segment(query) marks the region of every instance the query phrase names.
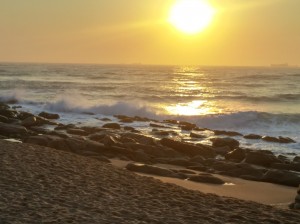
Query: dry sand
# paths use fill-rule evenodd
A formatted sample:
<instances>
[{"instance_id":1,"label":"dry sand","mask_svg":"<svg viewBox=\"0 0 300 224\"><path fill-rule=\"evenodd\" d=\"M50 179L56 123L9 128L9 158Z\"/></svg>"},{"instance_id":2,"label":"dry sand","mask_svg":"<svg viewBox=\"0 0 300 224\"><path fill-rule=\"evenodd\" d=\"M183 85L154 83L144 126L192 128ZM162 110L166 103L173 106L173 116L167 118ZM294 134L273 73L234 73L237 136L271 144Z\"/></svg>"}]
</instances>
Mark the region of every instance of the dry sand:
<instances>
[{"instance_id":1,"label":"dry sand","mask_svg":"<svg viewBox=\"0 0 300 224\"><path fill-rule=\"evenodd\" d=\"M150 177L143 177L98 161L65 152L38 146L0 141L0 223L140 223L278 223L298 223L300 219L300 212L280 209L258 203L213 195L190 190L171 184L163 183Z\"/></svg>"}]
</instances>

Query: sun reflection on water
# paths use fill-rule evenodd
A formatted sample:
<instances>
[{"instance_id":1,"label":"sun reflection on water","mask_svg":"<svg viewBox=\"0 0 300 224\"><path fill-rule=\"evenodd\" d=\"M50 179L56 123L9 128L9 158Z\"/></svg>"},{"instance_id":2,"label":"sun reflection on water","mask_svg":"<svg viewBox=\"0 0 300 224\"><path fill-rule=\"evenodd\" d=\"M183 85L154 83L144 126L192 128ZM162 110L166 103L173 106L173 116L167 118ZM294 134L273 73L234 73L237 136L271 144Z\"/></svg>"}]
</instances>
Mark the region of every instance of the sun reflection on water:
<instances>
[{"instance_id":1,"label":"sun reflection on water","mask_svg":"<svg viewBox=\"0 0 300 224\"><path fill-rule=\"evenodd\" d=\"M200 115L211 114L215 112L212 109L212 108L205 106L206 100L194 100L194 101L187 103L179 103L175 105L167 106L165 108L168 113L174 115L187 115L185 116Z\"/></svg>"}]
</instances>

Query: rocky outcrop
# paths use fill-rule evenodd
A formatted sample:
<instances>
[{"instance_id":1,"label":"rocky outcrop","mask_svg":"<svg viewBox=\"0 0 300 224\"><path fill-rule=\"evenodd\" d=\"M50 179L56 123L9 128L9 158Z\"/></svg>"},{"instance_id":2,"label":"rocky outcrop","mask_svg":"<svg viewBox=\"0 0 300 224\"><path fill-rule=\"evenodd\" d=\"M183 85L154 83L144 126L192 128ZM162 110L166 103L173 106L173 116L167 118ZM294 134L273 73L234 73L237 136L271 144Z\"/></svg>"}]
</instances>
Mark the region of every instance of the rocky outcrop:
<instances>
[{"instance_id":1,"label":"rocky outcrop","mask_svg":"<svg viewBox=\"0 0 300 224\"><path fill-rule=\"evenodd\" d=\"M200 155L207 158L211 158L215 156L215 154L212 148L205 146L201 146L197 145L197 146L190 144L177 141L168 138L164 138L159 142L163 145L167 147L169 147L181 153L181 154L186 155L190 157L194 157L195 156Z\"/></svg>"},{"instance_id":2,"label":"rocky outcrop","mask_svg":"<svg viewBox=\"0 0 300 224\"><path fill-rule=\"evenodd\" d=\"M216 135L220 135L235 136L242 136L242 134L238 132L231 131L217 130L213 130L214 134Z\"/></svg>"},{"instance_id":3,"label":"rocky outcrop","mask_svg":"<svg viewBox=\"0 0 300 224\"><path fill-rule=\"evenodd\" d=\"M236 162L240 162L245 159L246 155L246 153L244 149L241 148L237 148L229 152L225 155L225 159L228 160Z\"/></svg>"},{"instance_id":4,"label":"rocky outcrop","mask_svg":"<svg viewBox=\"0 0 300 224\"><path fill-rule=\"evenodd\" d=\"M246 139L260 139L263 137L261 135L253 134L250 134L242 136Z\"/></svg>"},{"instance_id":5,"label":"rocky outcrop","mask_svg":"<svg viewBox=\"0 0 300 224\"><path fill-rule=\"evenodd\" d=\"M0 135L8 137L14 137L21 138L25 137L28 133L28 130L24 127L20 125L9 124L0 122Z\"/></svg>"},{"instance_id":6,"label":"rocky outcrop","mask_svg":"<svg viewBox=\"0 0 300 224\"><path fill-rule=\"evenodd\" d=\"M167 169L155 166L143 164L135 163L129 163L126 167L126 169L131 171L143 173L148 174L161 176L168 177L173 177L177 178L178 176L174 171Z\"/></svg>"},{"instance_id":7,"label":"rocky outcrop","mask_svg":"<svg viewBox=\"0 0 300 224\"><path fill-rule=\"evenodd\" d=\"M207 136L199 134L198 134L194 132L191 132L190 135L191 138L204 138Z\"/></svg>"},{"instance_id":8,"label":"rocky outcrop","mask_svg":"<svg viewBox=\"0 0 300 224\"><path fill-rule=\"evenodd\" d=\"M272 163L281 163L281 162L272 152L266 151L248 151L246 155L245 162L248 163L257 165L266 167L270 167Z\"/></svg>"},{"instance_id":9,"label":"rocky outcrop","mask_svg":"<svg viewBox=\"0 0 300 224\"><path fill-rule=\"evenodd\" d=\"M50 119L59 119L60 118L59 114L54 114L46 112L43 112L39 113L39 116L44 118L52 120Z\"/></svg>"},{"instance_id":10,"label":"rocky outcrop","mask_svg":"<svg viewBox=\"0 0 300 224\"><path fill-rule=\"evenodd\" d=\"M221 185L225 183L222 179L216 177L210 174L200 174L198 175L194 175L189 177L188 180L196 182L206 183L213 184L219 184Z\"/></svg>"},{"instance_id":11,"label":"rocky outcrop","mask_svg":"<svg viewBox=\"0 0 300 224\"><path fill-rule=\"evenodd\" d=\"M232 151L235 148L239 147L239 141L236 140L232 138L213 138L209 140L212 142L212 146L215 147L221 147L228 146Z\"/></svg>"},{"instance_id":12,"label":"rocky outcrop","mask_svg":"<svg viewBox=\"0 0 300 224\"><path fill-rule=\"evenodd\" d=\"M71 129L67 129L67 133L75 135L84 136L86 136L90 134L84 130L76 128L69 128Z\"/></svg>"},{"instance_id":13,"label":"rocky outcrop","mask_svg":"<svg viewBox=\"0 0 300 224\"><path fill-rule=\"evenodd\" d=\"M117 123L109 123L105 124L102 126L104 128L115 129L119 129L122 127Z\"/></svg>"},{"instance_id":14,"label":"rocky outcrop","mask_svg":"<svg viewBox=\"0 0 300 224\"><path fill-rule=\"evenodd\" d=\"M274 183L290 186L297 187L300 185L300 178L298 174L289 171L275 170L269 170L269 171L265 173L262 179L262 181Z\"/></svg>"}]
</instances>

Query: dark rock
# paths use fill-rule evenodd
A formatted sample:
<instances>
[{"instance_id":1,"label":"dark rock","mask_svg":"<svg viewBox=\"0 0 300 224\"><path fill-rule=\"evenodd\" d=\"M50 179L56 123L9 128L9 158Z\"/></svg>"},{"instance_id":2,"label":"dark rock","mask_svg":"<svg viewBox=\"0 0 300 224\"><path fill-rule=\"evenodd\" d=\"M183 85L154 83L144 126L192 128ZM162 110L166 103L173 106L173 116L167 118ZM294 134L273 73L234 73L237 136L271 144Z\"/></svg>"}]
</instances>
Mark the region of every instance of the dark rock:
<instances>
[{"instance_id":1,"label":"dark rock","mask_svg":"<svg viewBox=\"0 0 300 224\"><path fill-rule=\"evenodd\" d=\"M270 167L270 168L282 170L293 170L293 169L291 164L281 163L272 163Z\"/></svg>"},{"instance_id":2,"label":"dark rock","mask_svg":"<svg viewBox=\"0 0 300 224\"><path fill-rule=\"evenodd\" d=\"M228 160L236 162L240 162L245 159L246 155L246 154L245 150L240 148L238 148L234 149L235 150L229 152L225 155L225 159Z\"/></svg>"},{"instance_id":3,"label":"dark rock","mask_svg":"<svg viewBox=\"0 0 300 224\"><path fill-rule=\"evenodd\" d=\"M205 131L210 129L204 128L195 127L193 130L196 131Z\"/></svg>"},{"instance_id":4,"label":"dark rock","mask_svg":"<svg viewBox=\"0 0 300 224\"><path fill-rule=\"evenodd\" d=\"M134 119L132 118L123 118L125 119L120 119L120 122L125 123L133 123L134 121Z\"/></svg>"},{"instance_id":5,"label":"dark rock","mask_svg":"<svg viewBox=\"0 0 300 224\"><path fill-rule=\"evenodd\" d=\"M192 132L190 134L191 139L192 138L206 138L206 136L204 135L199 134Z\"/></svg>"},{"instance_id":6,"label":"dark rock","mask_svg":"<svg viewBox=\"0 0 300 224\"><path fill-rule=\"evenodd\" d=\"M220 135L235 136L241 136L243 135L237 132L231 131L217 130L215 130L213 131L215 135Z\"/></svg>"},{"instance_id":7,"label":"dark rock","mask_svg":"<svg viewBox=\"0 0 300 224\"><path fill-rule=\"evenodd\" d=\"M231 150L229 146L224 146L220 147L214 147L214 152L215 150L216 154L223 155L224 156L225 155Z\"/></svg>"},{"instance_id":8,"label":"dark rock","mask_svg":"<svg viewBox=\"0 0 300 224\"><path fill-rule=\"evenodd\" d=\"M117 139L113 136L107 135L105 135L99 142L103 143L105 145L109 146L114 145L118 143Z\"/></svg>"},{"instance_id":9,"label":"dark rock","mask_svg":"<svg viewBox=\"0 0 300 224\"><path fill-rule=\"evenodd\" d=\"M136 140L132 138L122 136L120 139L120 142L125 143L136 143Z\"/></svg>"},{"instance_id":10,"label":"dark rock","mask_svg":"<svg viewBox=\"0 0 300 224\"><path fill-rule=\"evenodd\" d=\"M211 158L215 156L214 152L210 147L204 146L197 146L190 144L185 143L166 138L164 138L159 142L163 145L172 148L177 151L181 153L190 157L194 157L195 156L200 155L207 158Z\"/></svg>"},{"instance_id":11,"label":"dark rock","mask_svg":"<svg viewBox=\"0 0 300 224\"><path fill-rule=\"evenodd\" d=\"M196 173L190 170L178 170L178 172L186 174L192 174L192 175L196 174Z\"/></svg>"},{"instance_id":12,"label":"dark rock","mask_svg":"<svg viewBox=\"0 0 300 224\"><path fill-rule=\"evenodd\" d=\"M166 126L153 123L150 123L149 125L150 127L161 128L170 128Z\"/></svg>"},{"instance_id":13,"label":"dark rock","mask_svg":"<svg viewBox=\"0 0 300 224\"><path fill-rule=\"evenodd\" d=\"M87 111L83 111L85 112L82 112L82 114L89 115L95 115L95 113Z\"/></svg>"},{"instance_id":14,"label":"dark rock","mask_svg":"<svg viewBox=\"0 0 300 224\"><path fill-rule=\"evenodd\" d=\"M262 137L262 136L255 134L250 134L242 136L246 139L261 139Z\"/></svg>"},{"instance_id":15,"label":"dark rock","mask_svg":"<svg viewBox=\"0 0 300 224\"><path fill-rule=\"evenodd\" d=\"M95 133L97 134L93 134L89 136L89 139L95 141L99 142L100 140L101 142L101 138L102 139L107 135L104 133Z\"/></svg>"},{"instance_id":16,"label":"dark rock","mask_svg":"<svg viewBox=\"0 0 300 224\"><path fill-rule=\"evenodd\" d=\"M269 142L274 142L279 143L279 139L275 137L268 136L264 136L263 135L262 140Z\"/></svg>"},{"instance_id":17,"label":"dark rock","mask_svg":"<svg viewBox=\"0 0 300 224\"><path fill-rule=\"evenodd\" d=\"M204 157L203 157L199 155L195 156L190 159L190 162L193 162L203 164L205 160Z\"/></svg>"},{"instance_id":18,"label":"dark rock","mask_svg":"<svg viewBox=\"0 0 300 224\"><path fill-rule=\"evenodd\" d=\"M33 117L35 115L33 114L28 112L22 111L20 111L18 115L18 119L23 120L29 117Z\"/></svg>"},{"instance_id":19,"label":"dark rock","mask_svg":"<svg viewBox=\"0 0 300 224\"><path fill-rule=\"evenodd\" d=\"M22 119L21 125L25 127L27 127L36 126L38 123L36 117L32 116L27 118L23 120Z\"/></svg>"},{"instance_id":20,"label":"dark rock","mask_svg":"<svg viewBox=\"0 0 300 224\"><path fill-rule=\"evenodd\" d=\"M16 110L8 109L0 109L0 115L1 115L8 118L18 118L18 112Z\"/></svg>"},{"instance_id":21,"label":"dark rock","mask_svg":"<svg viewBox=\"0 0 300 224\"><path fill-rule=\"evenodd\" d=\"M55 114L44 112L42 112L38 115L41 117L48 119L59 119L60 118L59 114Z\"/></svg>"},{"instance_id":22,"label":"dark rock","mask_svg":"<svg viewBox=\"0 0 300 224\"><path fill-rule=\"evenodd\" d=\"M116 129L120 129L122 127L117 123L106 123L108 124L104 124L103 127L104 128Z\"/></svg>"},{"instance_id":23,"label":"dark rock","mask_svg":"<svg viewBox=\"0 0 300 224\"><path fill-rule=\"evenodd\" d=\"M111 119L107 118L102 118L98 120L105 121L111 121Z\"/></svg>"},{"instance_id":24,"label":"dark rock","mask_svg":"<svg viewBox=\"0 0 300 224\"><path fill-rule=\"evenodd\" d=\"M284 137L280 136L278 138L280 143L295 143L297 142L292 139L288 137Z\"/></svg>"},{"instance_id":25,"label":"dark rock","mask_svg":"<svg viewBox=\"0 0 300 224\"><path fill-rule=\"evenodd\" d=\"M5 109L10 109L10 106L3 102L0 102L0 110Z\"/></svg>"},{"instance_id":26,"label":"dark rock","mask_svg":"<svg viewBox=\"0 0 300 224\"><path fill-rule=\"evenodd\" d=\"M229 148L233 150L235 148L239 147L239 141L236 140L232 138L214 138L209 140L212 142L212 146L215 147L219 147L228 146Z\"/></svg>"},{"instance_id":27,"label":"dark rock","mask_svg":"<svg viewBox=\"0 0 300 224\"><path fill-rule=\"evenodd\" d=\"M104 128L98 127L94 127L84 126L79 128L85 131L90 134L93 134L104 131L108 131Z\"/></svg>"},{"instance_id":28,"label":"dark rock","mask_svg":"<svg viewBox=\"0 0 300 224\"><path fill-rule=\"evenodd\" d=\"M52 131L48 134L58 136L65 139L71 137L65 133L57 131Z\"/></svg>"},{"instance_id":29,"label":"dark rock","mask_svg":"<svg viewBox=\"0 0 300 224\"><path fill-rule=\"evenodd\" d=\"M291 161L288 159L289 158L283 155L278 155L277 157L280 161L288 163Z\"/></svg>"},{"instance_id":30,"label":"dark rock","mask_svg":"<svg viewBox=\"0 0 300 224\"><path fill-rule=\"evenodd\" d=\"M86 136L90 134L84 130L80 129L67 129L67 133L75 135L84 136Z\"/></svg>"},{"instance_id":31,"label":"dark rock","mask_svg":"<svg viewBox=\"0 0 300 224\"><path fill-rule=\"evenodd\" d=\"M289 171L275 170L269 170L269 171L265 173L262 180L266 182L276 183L278 184L295 187L298 187L300 183L300 179L299 175Z\"/></svg>"},{"instance_id":32,"label":"dark rock","mask_svg":"<svg viewBox=\"0 0 300 224\"><path fill-rule=\"evenodd\" d=\"M240 177L242 178L246 176L251 177L252 180L260 180L262 177L264 173L264 170L255 168L252 166L248 164L245 164L241 163L241 164L229 162L221 161L220 161L213 164L212 167L215 170L220 171L219 173L223 175L226 175L236 177Z\"/></svg>"},{"instance_id":33,"label":"dark rock","mask_svg":"<svg viewBox=\"0 0 300 224\"><path fill-rule=\"evenodd\" d=\"M164 159L160 159L160 163L165 164L169 164L173 165L186 167L188 166L195 165L195 163L189 161L188 159L184 158L166 158Z\"/></svg>"},{"instance_id":34,"label":"dark rock","mask_svg":"<svg viewBox=\"0 0 300 224\"><path fill-rule=\"evenodd\" d=\"M152 131L154 135L164 136L168 136L169 134L169 132L167 131L153 129Z\"/></svg>"},{"instance_id":35,"label":"dark rock","mask_svg":"<svg viewBox=\"0 0 300 224\"><path fill-rule=\"evenodd\" d=\"M281 163L281 161L272 154L266 153L262 151L249 151L246 155L245 162L248 163L262 166L266 167L270 167L272 163Z\"/></svg>"},{"instance_id":36,"label":"dark rock","mask_svg":"<svg viewBox=\"0 0 300 224\"><path fill-rule=\"evenodd\" d=\"M136 130L132 127L126 126L125 125L124 130L132 131Z\"/></svg>"},{"instance_id":37,"label":"dark rock","mask_svg":"<svg viewBox=\"0 0 300 224\"><path fill-rule=\"evenodd\" d=\"M296 163L295 162L291 163L291 170L295 170L294 171L300 172L300 163Z\"/></svg>"},{"instance_id":38,"label":"dark rock","mask_svg":"<svg viewBox=\"0 0 300 224\"><path fill-rule=\"evenodd\" d=\"M203 172L207 171L208 168L202 165L195 165L193 166L189 166L185 168L189 169Z\"/></svg>"},{"instance_id":39,"label":"dark rock","mask_svg":"<svg viewBox=\"0 0 300 224\"><path fill-rule=\"evenodd\" d=\"M26 128L22 126L19 125L9 124L4 123L0 122L0 135L2 135L8 137L24 137L26 136L28 132Z\"/></svg>"},{"instance_id":40,"label":"dark rock","mask_svg":"<svg viewBox=\"0 0 300 224\"><path fill-rule=\"evenodd\" d=\"M155 166L142 164L133 163L129 163L125 168L131 171L143 173L155 175L169 177L177 177L177 174L174 172L168 169L163 168Z\"/></svg>"},{"instance_id":41,"label":"dark rock","mask_svg":"<svg viewBox=\"0 0 300 224\"><path fill-rule=\"evenodd\" d=\"M195 125L181 125L180 128L181 126L181 130L188 131L194 130L193 129L197 126Z\"/></svg>"},{"instance_id":42,"label":"dark rock","mask_svg":"<svg viewBox=\"0 0 300 224\"><path fill-rule=\"evenodd\" d=\"M293 160L293 162L295 162L300 163L300 156L295 156Z\"/></svg>"},{"instance_id":43,"label":"dark rock","mask_svg":"<svg viewBox=\"0 0 300 224\"><path fill-rule=\"evenodd\" d=\"M180 122L176 120L163 120L164 123L176 125Z\"/></svg>"},{"instance_id":44,"label":"dark rock","mask_svg":"<svg viewBox=\"0 0 300 224\"><path fill-rule=\"evenodd\" d=\"M0 122L4 123L8 123L8 121L9 121L7 117L0 115Z\"/></svg>"},{"instance_id":45,"label":"dark rock","mask_svg":"<svg viewBox=\"0 0 300 224\"><path fill-rule=\"evenodd\" d=\"M139 162L147 163L151 162L151 158L145 153L141 151L135 151L137 152L133 152L130 156L129 158L134 161Z\"/></svg>"},{"instance_id":46,"label":"dark rock","mask_svg":"<svg viewBox=\"0 0 300 224\"><path fill-rule=\"evenodd\" d=\"M198 175L194 175L189 177L188 180L190 180L196 182L206 183L215 184L221 184L221 185L225 183L224 181L219 178L213 176L209 174L200 174Z\"/></svg>"}]
</instances>

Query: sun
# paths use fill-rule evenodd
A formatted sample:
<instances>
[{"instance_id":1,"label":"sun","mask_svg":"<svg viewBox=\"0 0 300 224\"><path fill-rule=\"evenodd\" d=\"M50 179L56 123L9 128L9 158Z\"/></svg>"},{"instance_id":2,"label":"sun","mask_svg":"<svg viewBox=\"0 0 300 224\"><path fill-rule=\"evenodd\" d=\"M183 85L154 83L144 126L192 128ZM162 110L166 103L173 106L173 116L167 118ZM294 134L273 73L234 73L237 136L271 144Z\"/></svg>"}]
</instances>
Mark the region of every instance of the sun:
<instances>
[{"instance_id":1,"label":"sun","mask_svg":"<svg viewBox=\"0 0 300 224\"><path fill-rule=\"evenodd\" d=\"M207 1L201 0L179 0L172 6L169 17L169 21L174 27L183 32L187 34L195 34L200 32L206 28L211 22L213 18L215 11L211 5Z\"/></svg>"}]
</instances>

